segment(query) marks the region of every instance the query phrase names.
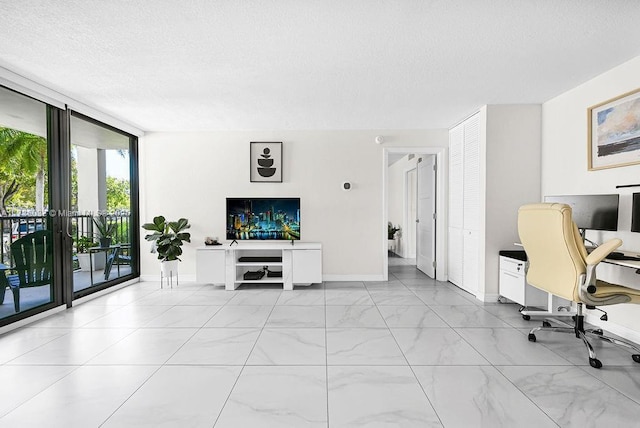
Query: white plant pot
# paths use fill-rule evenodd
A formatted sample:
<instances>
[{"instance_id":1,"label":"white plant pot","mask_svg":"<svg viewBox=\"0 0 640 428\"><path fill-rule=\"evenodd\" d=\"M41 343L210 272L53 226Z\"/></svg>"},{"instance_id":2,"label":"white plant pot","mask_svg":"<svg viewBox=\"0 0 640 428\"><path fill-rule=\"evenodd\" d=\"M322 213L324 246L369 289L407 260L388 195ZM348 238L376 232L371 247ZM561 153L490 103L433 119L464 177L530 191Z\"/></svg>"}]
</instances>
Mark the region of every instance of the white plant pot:
<instances>
[{"instance_id":1,"label":"white plant pot","mask_svg":"<svg viewBox=\"0 0 640 428\"><path fill-rule=\"evenodd\" d=\"M162 261L160 265L161 269L161 289L163 286L163 282L166 280L169 285L173 288L174 277L176 285L178 285L178 260L173 260L171 261Z\"/></svg>"},{"instance_id":2,"label":"white plant pot","mask_svg":"<svg viewBox=\"0 0 640 428\"><path fill-rule=\"evenodd\" d=\"M92 265L94 271L97 270L103 270L105 266L105 260L104 253L91 253L93 254L85 253L78 253L77 256L80 269L79 270L89 272ZM91 256L91 264L90 261L89 256Z\"/></svg>"},{"instance_id":3,"label":"white plant pot","mask_svg":"<svg viewBox=\"0 0 640 428\"><path fill-rule=\"evenodd\" d=\"M178 265L179 261L177 260L173 260L169 261L162 261L160 264L162 275L165 277L176 276L178 272Z\"/></svg>"}]
</instances>

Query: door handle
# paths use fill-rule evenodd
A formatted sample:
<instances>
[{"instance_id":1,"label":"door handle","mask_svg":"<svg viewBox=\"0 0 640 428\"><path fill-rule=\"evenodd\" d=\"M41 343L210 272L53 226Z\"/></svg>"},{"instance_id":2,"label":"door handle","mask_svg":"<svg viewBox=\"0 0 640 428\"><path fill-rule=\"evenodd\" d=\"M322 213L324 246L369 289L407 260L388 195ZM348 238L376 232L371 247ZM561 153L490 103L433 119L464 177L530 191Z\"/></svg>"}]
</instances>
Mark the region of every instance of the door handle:
<instances>
[{"instance_id":1,"label":"door handle","mask_svg":"<svg viewBox=\"0 0 640 428\"><path fill-rule=\"evenodd\" d=\"M69 214L72 211L68 210L70 211L67 211L67 215L65 217L65 224L66 222L65 230L65 234L66 234L68 238L73 239L70 228L71 228L71 218Z\"/></svg>"}]
</instances>

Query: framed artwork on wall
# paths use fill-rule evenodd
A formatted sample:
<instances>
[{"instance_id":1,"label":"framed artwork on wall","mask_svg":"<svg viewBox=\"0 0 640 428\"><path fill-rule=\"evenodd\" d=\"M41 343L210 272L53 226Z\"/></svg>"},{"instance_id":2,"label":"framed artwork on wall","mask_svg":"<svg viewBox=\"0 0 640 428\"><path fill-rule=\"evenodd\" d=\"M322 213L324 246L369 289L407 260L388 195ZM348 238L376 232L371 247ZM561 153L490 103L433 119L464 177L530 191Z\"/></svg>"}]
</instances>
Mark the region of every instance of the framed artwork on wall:
<instances>
[{"instance_id":1,"label":"framed artwork on wall","mask_svg":"<svg viewBox=\"0 0 640 428\"><path fill-rule=\"evenodd\" d=\"M282 142L250 142L250 182L273 182L282 183Z\"/></svg>"},{"instance_id":2,"label":"framed artwork on wall","mask_svg":"<svg viewBox=\"0 0 640 428\"><path fill-rule=\"evenodd\" d=\"M640 88L588 108L588 167L589 171L609 168L640 164Z\"/></svg>"}]
</instances>

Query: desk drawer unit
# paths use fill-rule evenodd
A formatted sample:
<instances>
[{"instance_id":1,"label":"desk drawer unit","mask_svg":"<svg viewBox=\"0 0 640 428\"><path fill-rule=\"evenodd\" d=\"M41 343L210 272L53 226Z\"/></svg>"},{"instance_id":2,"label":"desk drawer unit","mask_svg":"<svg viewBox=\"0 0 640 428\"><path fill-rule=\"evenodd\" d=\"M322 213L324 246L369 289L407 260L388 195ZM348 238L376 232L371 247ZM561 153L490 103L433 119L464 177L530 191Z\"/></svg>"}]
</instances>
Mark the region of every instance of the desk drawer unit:
<instances>
[{"instance_id":1,"label":"desk drawer unit","mask_svg":"<svg viewBox=\"0 0 640 428\"><path fill-rule=\"evenodd\" d=\"M524 261L522 261L501 256L500 259L500 270L499 283L500 295L519 304L524 305L525 297L525 290Z\"/></svg>"},{"instance_id":2,"label":"desk drawer unit","mask_svg":"<svg viewBox=\"0 0 640 428\"><path fill-rule=\"evenodd\" d=\"M546 307L548 298L548 293L531 286L526 283L525 272L525 262L521 260L500 256L500 268L499 283L500 295L525 307Z\"/></svg>"}]
</instances>

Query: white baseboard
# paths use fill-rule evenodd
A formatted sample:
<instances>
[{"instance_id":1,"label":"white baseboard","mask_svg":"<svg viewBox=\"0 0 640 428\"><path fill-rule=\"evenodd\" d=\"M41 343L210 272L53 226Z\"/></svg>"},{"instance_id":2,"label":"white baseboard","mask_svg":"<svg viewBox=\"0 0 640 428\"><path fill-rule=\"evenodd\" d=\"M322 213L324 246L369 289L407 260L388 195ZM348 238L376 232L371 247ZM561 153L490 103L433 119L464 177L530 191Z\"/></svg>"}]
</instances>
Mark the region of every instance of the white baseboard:
<instances>
[{"instance_id":1,"label":"white baseboard","mask_svg":"<svg viewBox=\"0 0 640 428\"><path fill-rule=\"evenodd\" d=\"M483 302L488 302L493 303L498 302L499 294L484 294L478 293L476 296L477 299Z\"/></svg>"},{"instance_id":2,"label":"white baseboard","mask_svg":"<svg viewBox=\"0 0 640 428\"><path fill-rule=\"evenodd\" d=\"M140 277L140 281L143 282L160 282L160 274L154 274L152 275L141 275ZM196 275L194 274L188 274L184 275L180 274L179 277L179 282L190 283L195 283L196 281Z\"/></svg>"},{"instance_id":3,"label":"white baseboard","mask_svg":"<svg viewBox=\"0 0 640 428\"><path fill-rule=\"evenodd\" d=\"M136 283L140 282L140 278L135 278L124 282L108 288L91 294L75 300L72 303L73 306L84 303L113 292Z\"/></svg>"},{"instance_id":4,"label":"white baseboard","mask_svg":"<svg viewBox=\"0 0 640 428\"><path fill-rule=\"evenodd\" d=\"M340 281L351 282L374 281L379 282L384 280L383 275L333 275L323 275L323 281L329 281L333 282ZM149 275L140 275L140 281L145 282L160 282L160 274L153 274ZM179 274L179 282L196 282L196 276L192 274L185 275Z\"/></svg>"},{"instance_id":5,"label":"white baseboard","mask_svg":"<svg viewBox=\"0 0 640 428\"><path fill-rule=\"evenodd\" d=\"M585 319L588 323L600 327L605 331L609 332L640 345L640 332L630 329L627 327L614 323L610 321L601 321L598 315L585 314Z\"/></svg>"},{"instance_id":6,"label":"white baseboard","mask_svg":"<svg viewBox=\"0 0 640 428\"><path fill-rule=\"evenodd\" d=\"M374 281L379 282L385 280L382 274L378 275L323 275L323 281L328 281L333 282L340 281L351 282Z\"/></svg>"}]
</instances>

